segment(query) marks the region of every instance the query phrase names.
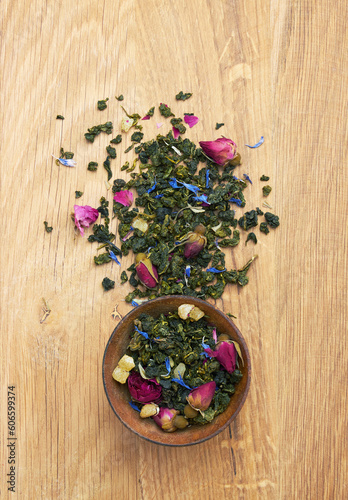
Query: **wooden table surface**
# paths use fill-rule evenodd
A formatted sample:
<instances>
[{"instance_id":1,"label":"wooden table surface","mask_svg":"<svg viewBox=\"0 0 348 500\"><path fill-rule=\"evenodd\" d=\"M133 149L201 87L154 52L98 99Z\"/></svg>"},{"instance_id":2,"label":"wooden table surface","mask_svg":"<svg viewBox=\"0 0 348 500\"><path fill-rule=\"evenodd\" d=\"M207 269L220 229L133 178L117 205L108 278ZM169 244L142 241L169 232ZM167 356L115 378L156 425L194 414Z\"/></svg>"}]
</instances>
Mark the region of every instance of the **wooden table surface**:
<instances>
[{"instance_id":1,"label":"wooden table surface","mask_svg":"<svg viewBox=\"0 0 348 500\"><path fill-rule=\"evenodd\" d=\"M1 222L1 498L42 499L262 499L344 499L348 497L347 438L347 129L347 13L345 0L216 1L210 0L172 0L36 1L9 2L1 2ZM95 246L76 234L71 220L76 190L85 192L79 203L98 207L100 196L113 197L105 187L106 170L86 171L89 160L103 161L110 136L100 136L92 146L83 138L87 128L111 119L118 130L123 114L115 95L123 94L125 109L141 114L165 101L178 114L194 112L201 121L186 134L194 141L215 139L222 134L236 141L244 163L238 173L247 172L255 182L246 189L248 211L262 202L260 176L268 173L273 190L267 199L280 219L280 227L266 236L261 234L257 246L242 243L227 253L229 266L240 266L256 252L259 256L249 272L250 282L245 288L229 287L215 305L232 314L250 349L253 373L250 391L243 409L231 426L213 439L197 446L171 449L146 442L123 427L113 413L104 394L101 372L104 347L119 319L111 316L115 305L122 316L132 308L124 300L128 284L106 293L100 285L105 275L116 279L132 262L131 255L123 259L121 269L116 265L94 266ZM16 409L16 442L11 448L7 423L8 387L14 386ZM131 139L125 134L113 167L114 175L128 177L119 168L134 153L123 154ZM57 166L51 155L59 155L60 147L75 152L76 168ZM157 135L156 121L166 122L160 131L167 133L170 124L157 114L144 124L145 140ZM11 450L15 460L15 493L8 492L9 482ZM194 94L185 104L174 100L180 90ZM106 111L97 111L97 99L110 98ZM244 146L256 143L263 135L266 142L256 150ZM52 311L42 323L44 298ZM54 228L51 233L44 232L44 219ZM215 122L225 122L225 127L216 132ZM66 116L64 121L56 120L57 113Z\"/></svg>"}]
</instances>

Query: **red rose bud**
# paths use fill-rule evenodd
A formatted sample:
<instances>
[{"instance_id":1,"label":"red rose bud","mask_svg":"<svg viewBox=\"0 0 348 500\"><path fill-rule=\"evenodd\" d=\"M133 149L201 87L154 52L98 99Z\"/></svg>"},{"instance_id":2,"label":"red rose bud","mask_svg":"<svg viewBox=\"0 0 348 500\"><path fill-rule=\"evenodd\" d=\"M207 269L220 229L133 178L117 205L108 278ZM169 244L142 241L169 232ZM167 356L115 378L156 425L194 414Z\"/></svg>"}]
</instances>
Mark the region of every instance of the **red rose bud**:
<instances>
[{"instance_id":1,"label":"red rose bud","mask_svg":"<svg viewBox=\"0 0 348 500\"><path fill-rule=\"evenodd\" d=\"M156 267L152 263L148 257L144 253L140 253L136 255L135 263L136 262L135 270L139 279L143 285L150 289L152 289L156 287L158 283L158 275Z\"/></svg>"},{"instance_id":2,"label":"red rose bud","mask_svg":"<svg viewBox=\"0 0 348 500\"><path fill-rule=\"evenodd\" d=\"M235 371L236 367L237 352L233 342L223 341L216 345L216 351L209 348L203 349L209 356L214 357L218 360L221 365L231 374Z\"/></svg>"},{"instance_id":3,"label":"red rose bud","mask_svg":"<svg viewBox=\"0 0 348 500\"><path fill-rule=\"evenodd\" d=\"M230 139L222 137L214 141L203 141L199 142L202 149L206 156L207 156L212 160L219 165L224 165L235 157L237 147L235 143Z\"/></svg>"},{"instance_id":4,"label":"red rose bud","mask_svg":"<svg viewBox=\"0 0 348 500\"><path fill-rule=\"evenodd\" d=\"M173 420L179 412L179 411L174 409L164 408L161 407L158 414L152 417L156 423L163 431L168 432L173 432L177 430L177 427L174 425Z\"/></svg>"},{"instance_id":5,"label":"red rose bud","mask_svg":"<svg viewBox=\"0 0 348 500\"><path fill-rule=\"evenodd\" d=\"M210 405L214 395L216 388L216 383L213 381L202 385L195 389L193 389L187 397L187 401L194 410L203 411L207 410Z\"/></svg>"},{"instance_id":6,"label":"red rose bud","mask_svg":"<svg viewBox=\"0 0 348 500\"><path fill-rule=\"evenodd\" d=\"M206 229L201 223L193 231L188 233L188 239L185 245L184 250L184 256L186 259L190 259L198 255L205 246L207 242L206 236L204 236Z\"/></svg>"},{"instance_id":7,"label":"red rose bud","mask_svg":"<svg viewBox=\"0 0 348 500\"><path fill-rule=\"evenodd\" d=\"M147 403L151 403L160 401L162 388L155 379L143 379L138 372L131 371L127 380L129 391L133 399L138 402L146 404Z\"/></svg>"}]
</instances>

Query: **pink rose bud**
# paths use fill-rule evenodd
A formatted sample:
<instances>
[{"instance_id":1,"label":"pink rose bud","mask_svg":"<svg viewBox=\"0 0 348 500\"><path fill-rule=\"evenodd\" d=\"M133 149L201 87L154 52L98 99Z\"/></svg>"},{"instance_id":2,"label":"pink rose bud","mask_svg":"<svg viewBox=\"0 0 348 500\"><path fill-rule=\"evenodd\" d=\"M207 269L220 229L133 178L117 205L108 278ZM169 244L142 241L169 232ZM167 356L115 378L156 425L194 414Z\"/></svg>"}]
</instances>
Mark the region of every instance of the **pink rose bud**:
<instances>
[{"instance_id":1,"label":"pink rose bud","mask_svg":"<svg viewBox=\"0 0 348 500\"><path fill-rule=\"evenodd\" d=\"M193 230L195 231L188 233L188 240L185 245L184 250L184 258L190 259L197 256L200 252L205 246L207 241L206 237L204 236L206 229L201 223Z\"/></svg>"},{"instance_id":2,"label":"pink rose bud","mask_svg":"<svg viewBox=\"0 0 348 500\"><path fill-rule=\"evenodd\" d=\"M200 145L204 153L212 160L219 165L224 165L235 157L237 147L235 143L230 139L222 137L217 139L214 141L203 141L199 142Z\"/></svg>"},{"instance_id":3,"label":"pink rose bud","mask_svg":"<svg viewBox=\"0 0 348 500\"><path fill-rule=\"evenodd\" d=\"M236 367L237 352L233 342L223 341L218 343L214 351L210 348L203 349L209 356L214 357L218 360L221 365L231 374L235 371Z\"/></svg>"},{"instance_id":4,"label":"pink rose bud","mask_svg":"<svg viewBox=\"0 0 348 500\"><path fill-rule=\"evenodd\" d=\"M132 370L129 375L127 380L129 391L133 399L138 402L146 404L147 403L151 403L160 401L162 389L155 379L143 379L139 373Z\"/></svg>"},{"instance_id":5,"label":"pink rose bud","mask_svg":"<svg viewBox=\"0 0 348 500\"><path fill-rule=\"evenodd\" d=\"M173 420L179 412L179 411L174 409L164 408L161 407L158 414L152 417L156 423L163 431L168 432L173 432L177 430L177 427L174 425Z\"/></svg>"},{"instance_id":6,"label":"pink rose bud","mask_svg":"<svg viewBox=\"0 0 348 500\"><path fill-rule=\"evenodd\" d=\"M216 383L213 381L202 385L195 389L193 389L187 397L187 401L194 410L203 411L207 410L210 405L214 395L216 388Z\"/></svg>"},{"instance_id":7,"label":"pink rose bud","mask_svg":"<svg viewBox=\"0 0 348 500\"><path fill-rule=\"evenodd\" d=\"M98 210L91 207L87 205L83 206L74 205L74 218L76 227L78 228L82 236L84 236L84 228L87 228L96 221L99 215Z\"/></svg>"},{"instance_id":8,"label":"pink rose bud","mask_svg":"<svg viewBox=\"0 0 348 500\"><path fill-rule=\"evenodd\" d=\"M135 263L136 261L135 269L138 277L142 284L148 288L152 289L156 287L158 283L158 273L156 267L152 263L148 257L144 253L140 253L136 255Z\"/></svg>"}]
</instances>

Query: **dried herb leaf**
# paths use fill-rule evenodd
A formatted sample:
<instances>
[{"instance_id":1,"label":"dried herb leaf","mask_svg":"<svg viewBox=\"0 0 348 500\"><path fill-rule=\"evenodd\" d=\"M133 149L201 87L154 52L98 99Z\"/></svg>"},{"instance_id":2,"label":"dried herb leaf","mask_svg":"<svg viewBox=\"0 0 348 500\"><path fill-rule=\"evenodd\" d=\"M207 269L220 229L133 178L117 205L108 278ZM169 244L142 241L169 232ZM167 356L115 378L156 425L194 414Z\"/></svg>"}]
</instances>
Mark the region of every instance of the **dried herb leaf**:
<instances>
[{"instance_id":1,"label":"dried herb leaf","mask_svg":"<svg viewBox=\"0 0 348 500\"><path fill-rule=\"evenodd\" d=\"M107 108L107 104L106 104L109 99L107 98L104 100L99 100L97 104L97 106L99 110L103 110Z\"/></svg>"},{"instance_id":2,"label":"dried herb leaf","mask_svg":"<svg viewBox=\"0 0 348 500\"><path fill-rule=\"evenodd\" d=\"M115 281L112 280L107 277L105 277L102 282L102 285L105 291L107 291L114 288L115 286Z\"/></svg>"},{"instance_id":3,"label":"dried herb leaf","mask_svg":"<svg viewBox=\"0 0 348 500\"><path fill-rule=\"evenodd\" d=\"M184 101L190 98L193 94L191 93L184 93L181 91L175 96L176 98L176 100L180 100Z\"/></svg>"},{"instance_id":4,"label":"dried herb leaf","mask_svg":"<svg viewBox=\"0 0 348 500\"><path fill-rule=\"evenodd\" d=\"M75 197L76 199L80 198L83 194L83 192L79 191L75 191Z\"/></svg>"},{"instance_id":5,"label":"dried herb leaf","mask_svg":"<svg viewBox=\"0 0 348 500\"><path fill-rule=\"evenodd\" d=\"M256 235L252 232L251 231L248 235L248 236L246 240L245 245L247 245L248 241L253 241L255 245L256 243L257 245L257 239Z\"/></svg>"},{"instance_id":6,"label":"dried herb leaf","mask_svg":"<svg viewBox=\"0 0 348 500\"><path fill-rule=\"evenodd\" d=\"M271 228L275 228L279 226L279 217L269 212L267 212L266 211L265 216L266 221Z\"/></svg>"},{"instance_id":7,"label":"dried herb leaf","mask_svg":"<svg viewBox=\"0 0 348 500\"><path fill-rule=\"evenodd\" d=\"M56 119L64 120L65 119L64 116L60 115L58 115L57 114Z\"/></svg>"},{"instance_id":8,"label":"dried herb leaf","mask_svg":"<svg viewBox=\"0 0 348 500\"><path fill-rule=\"evenodd\" d=\"M265 175L263 175L260 177L260 181L266 181L266 182L271 178Z\"/></svg>"},{"instance_id":9,"label":"dried herb leaf","mask_svg":"<svg viewBox=\"0 0 348 500\"><path fill-rule=\"evenodd\" d=\"M50 233L51 231L52 233L53 227L49 226L48 225L47 221L44 221L45 228L46 232Z\"/></svg>"},{"instance_id":10,"label":"dried herb leaf","mask_svg":"<svg viewBox=\"0 0 348 500\"><path fill-rule=\"evenodd\" d=\"M124 99L124 97L122 94L117 97L115 95L116 100L121 101L125 100Z\"/></svg>"},{"instance_id":11,"label":"dried herb leaf","mask_svg":"<svg viewBox=\"0 0 348 500\"><path fill-rule=\"evenodd\" d=\"M262 188L264 198L265 197L267 197L270 193L272 191L272 187L268 185Z\"/></svg>"},{"instance_id":12,"label":"dried herb leaf","mask_svg":"<svg viewBox=\"0 0 348 500\"><path fill-rule=\"evenodd\" d=\"M106 122L105 124L101 124L88 129L88 132L84 134L86 140L93 143L96 136L97 136L102 132L106 133L107 134L111 134L113 130L113 126L112 122Z\"/></svg>"},{"instance_id":13,"label":"dried herb leaf","mask_svg":"<svg viewBox=\"0 0 348 500\"><path fill-rule=\"evenodd\" d=\"M224 126L224 123L216 123L215 129L217 130L223 126Z\"/></svg>"},{"instance_id":14,"label":"dried herb leaf","mask_svg":"<svg viewBox=\"0 0 348 500\"><path fill-rule=\"evenodd\" d=\"M122 141L122 137L121 134L118 134L115 138L110 141L110 143L114 144L118 144Z\"/></svg>"},{"instance_id":15,"label":"dried herb leaf","mask_svg":"<svg viewBox=\"0 0 348 500\"><path fill-rule=\"evenodd\" d=\"M93 161L90 161L88 165L87 170L92 171L96 171L98 167L98 163Z\"/></svg>"}]
</instances>

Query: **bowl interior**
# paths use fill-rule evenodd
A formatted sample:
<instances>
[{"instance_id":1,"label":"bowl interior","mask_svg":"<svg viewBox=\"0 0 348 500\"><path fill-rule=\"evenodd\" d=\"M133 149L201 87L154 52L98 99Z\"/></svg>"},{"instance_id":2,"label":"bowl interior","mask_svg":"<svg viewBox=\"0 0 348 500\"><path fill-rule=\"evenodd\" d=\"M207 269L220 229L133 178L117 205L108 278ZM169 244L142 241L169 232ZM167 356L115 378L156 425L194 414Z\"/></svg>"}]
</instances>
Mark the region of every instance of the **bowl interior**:
<instances>
[{"instance_id":1,"label":"bowl interior","mask_svg":"<svg viewBox=\"0 0 348 500\"><path fill-rule=\"evenodd\" d=\"M200 443L214 436L223 430L238 414L246 398L250 383L250 359L246 343L234 323L223 313L212 305L200 299L182 296L168 296L152 300L137 307L123 318L112 333L105 350L103 362L103 378L105 391L110 404L114 412L124 425L141 437L158 444L174 446L182 446ZM157 317L162 313L166 314L177 310L180 305L188 303L193 304L206 313L206 319L217 328L217 332L228 334L231 338L239 343L245 365L239 367L244 376L239 383L227 409L210 423L202 426L194 425L183 430L170 433L163 432L152 419L141 419L138 413L129 405L130 397L127 384L121 384L112 379L112 373L118 362L125 352L130 340L130 335L133 331L134 321L142 312Z\"/></svg>"}]
</instances>

